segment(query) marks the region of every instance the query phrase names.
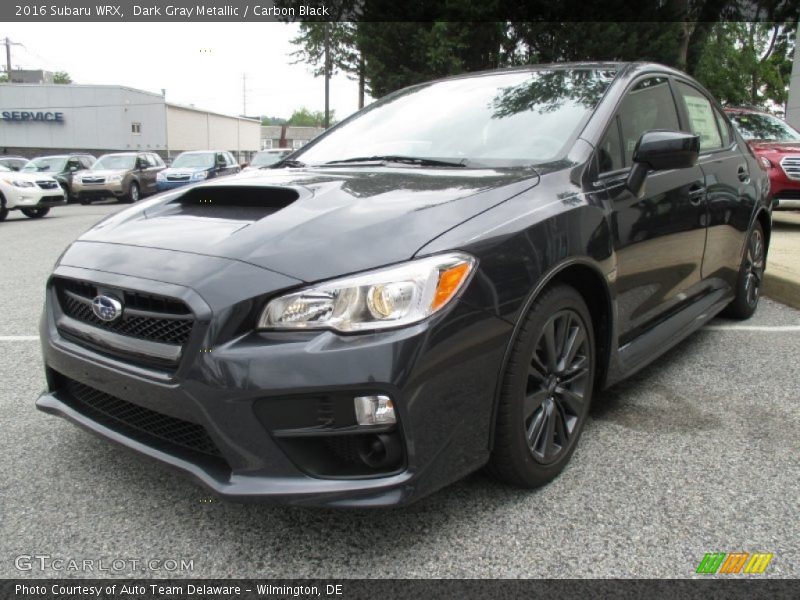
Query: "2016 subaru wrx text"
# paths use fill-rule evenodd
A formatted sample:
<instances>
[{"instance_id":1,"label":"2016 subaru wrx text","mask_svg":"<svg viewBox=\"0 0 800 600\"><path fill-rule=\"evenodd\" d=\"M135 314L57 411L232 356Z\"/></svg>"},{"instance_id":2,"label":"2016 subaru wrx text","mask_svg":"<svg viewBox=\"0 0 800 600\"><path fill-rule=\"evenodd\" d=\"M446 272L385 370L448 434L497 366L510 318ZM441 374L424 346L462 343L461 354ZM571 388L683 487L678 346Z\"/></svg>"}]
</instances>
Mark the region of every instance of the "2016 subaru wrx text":
<instances>
[{"instance_id":1,"label":"2016 subaru wrx text","mask_svg":"<svg viewBox=\"0 0 800 600\"><path fill-rule=\"evenodd\" d=\"M652 361L721 312L747 319L757 307L771 228L767 174L706 90L683 73L655 64L584 63L540 66L468 75L410 87L379 100L272 167L166 193L111 216L81 236L61 257L48 283L41 333L48 388L36 406L187 473L224 497L331 506L405 505L485 465L504 482L530 487L547 484L562 471L575 450L593 395Z\"/></svg>"}]
</instances>

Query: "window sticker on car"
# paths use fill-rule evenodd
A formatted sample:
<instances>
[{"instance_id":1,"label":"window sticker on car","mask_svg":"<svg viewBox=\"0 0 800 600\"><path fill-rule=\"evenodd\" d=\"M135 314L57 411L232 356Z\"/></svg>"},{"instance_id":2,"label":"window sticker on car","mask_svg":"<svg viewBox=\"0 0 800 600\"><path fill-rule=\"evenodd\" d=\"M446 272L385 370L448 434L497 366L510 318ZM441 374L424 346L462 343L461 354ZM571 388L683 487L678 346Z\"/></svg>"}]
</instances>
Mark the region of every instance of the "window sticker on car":
<instances>
[{"instance_id":1,"label":"window sticker on car","mask_svg":"<svg viewBox=\"0 0 800 600\"><path fill-rule=\"evenodd\" d=\"M700 137L701 149L719 148L722 144L719 132L716 125L712 108L709 102L701 97L686 94L684 97L691 124L692 131Z\"/></svg>"}]
</instances>

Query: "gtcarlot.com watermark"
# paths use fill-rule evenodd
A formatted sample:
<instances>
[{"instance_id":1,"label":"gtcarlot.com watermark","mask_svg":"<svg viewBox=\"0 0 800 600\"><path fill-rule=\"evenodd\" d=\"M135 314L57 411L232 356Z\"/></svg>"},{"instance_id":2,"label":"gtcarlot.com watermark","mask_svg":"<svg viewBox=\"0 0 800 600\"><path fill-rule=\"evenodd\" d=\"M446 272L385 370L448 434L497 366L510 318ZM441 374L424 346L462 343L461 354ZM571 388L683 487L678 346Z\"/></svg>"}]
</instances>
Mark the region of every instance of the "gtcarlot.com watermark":
<instances>
[{"instance_id":1,"label":"gtcarlot.com watermark","mask_svg":"<svg viewBox=\"0 0 800 600\"><path fill-rule=\"evenodd\" d=\"M182 558L81 558L54 556L47 554L22 554L14 557L14 566L18 571L29 572L42 572L107 573L154 572L172 573L177 572L190 572L194 570L194 560Z\"/></svg>"}]
</instances>

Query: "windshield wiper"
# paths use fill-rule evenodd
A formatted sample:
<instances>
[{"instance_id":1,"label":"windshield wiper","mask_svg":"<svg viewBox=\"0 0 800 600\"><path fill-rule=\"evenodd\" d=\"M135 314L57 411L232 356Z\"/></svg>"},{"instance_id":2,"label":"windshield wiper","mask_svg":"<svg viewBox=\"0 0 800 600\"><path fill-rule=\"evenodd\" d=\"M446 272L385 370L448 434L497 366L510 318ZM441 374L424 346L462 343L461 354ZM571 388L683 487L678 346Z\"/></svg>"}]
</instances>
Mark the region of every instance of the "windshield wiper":
<instances>
[{"instance_id":1,"label":"windshield wiper","mask_svg":"<svg viewBox=\"0 0 800 600\"><path fill-rule=\"evenodd\" d=\"M346 159L330 161L322 164L327 166L332 165L371 162L378 162L382 163L389 162L423 166L461 167L465 167L464 161L457 162L441 160L429 158L397 155L375 155L377 156L359 157L355 157Z\"/></svg>"},{"instance_id":2,"label":"windshield wiper","mask_svg":"<svg viewBox=\"0 0 800 600\"><path fill-rule=\"evenodd\" d=\"M306 164L301 161L296 160L292 159L287 159L275 163L272 165L268 165L258 168L262 169L271 168L279 168L286 167L295 168L299 168L307 166Z\"/></svg>"}]
</instances>

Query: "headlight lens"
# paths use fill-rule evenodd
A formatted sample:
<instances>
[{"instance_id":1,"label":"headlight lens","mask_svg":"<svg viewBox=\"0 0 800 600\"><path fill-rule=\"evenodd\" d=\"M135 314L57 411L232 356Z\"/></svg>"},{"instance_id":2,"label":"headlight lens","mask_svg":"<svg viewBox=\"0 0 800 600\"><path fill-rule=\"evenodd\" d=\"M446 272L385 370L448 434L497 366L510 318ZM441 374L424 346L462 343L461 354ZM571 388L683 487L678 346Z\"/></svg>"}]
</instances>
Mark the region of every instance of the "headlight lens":
<instances>
[{"instance_id":1,"label":"headlight lens","mask_svg":"<svg viewBox=\"0 0 800 600\"><path fill-rule=\"evenodd\" d=\"M207 171L199 171L192 174L192 180L202 180L206 179L208 175Z\"/></svg>"},{"instance_id":2,"label":"headlight lens","mask_svg":"<svg viewBox=\"0 0 800 600\"><path fill-rule=\"evenodd\" d=\"M122 174L114 174L116 175L112 175L108 176L107 181L110 182L115 182L120 181L124 178Z\"/></svg>"},{"instance_id":3,"label":"headlight lens","mask_svg":"<svg viewBox=\"0 0 800 600\"><path fill-rule=\"evenodd\" d=\"M267 304L259 319L258 327L264 329L332 329L343 332L367 331L409 325L420 321L445 307L456 295L468 279L476 264L476 258L464 253L449 253L416 260L399 265L325 283L274 299Z\"/></svg>"},{"instance_id":4,"label":"headlight lens","mask_svg":"<svg viewBox=\"0 0 800 600\"><path fill-rule=\"evenodd\" d=\"M767 169L773 168L773 164L772 163L768 158L764 156L760 156L759 159L762 165L763 166Z\"/></svg>"},{"instance_id":5,"label":"headlight lens","mask_svg":"<svg viewBox=\"0 0 800 600\"><path fill-rule=\"evenodd\" d=\"M156 176L157 181L166 181L166 175L162 172L158 172Z\"/></svg>"},{"instance_id":6,"label":"headlight lens","mask_svg":"<svg viewBox=\"0 0 800 600\"><path fill-rule=\"evenodd\" d=\"M10 183L14 186L21 188L28 188L35 187L34 183L30 181L20 180L11 180Z\"/></svg>"}]
</instances>

